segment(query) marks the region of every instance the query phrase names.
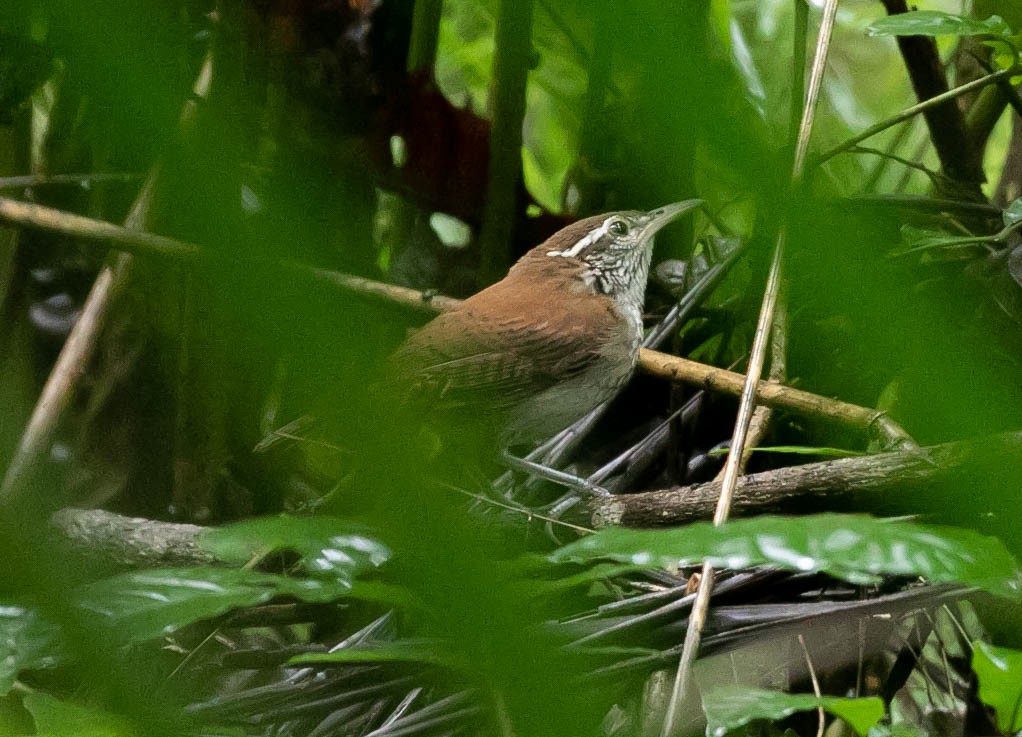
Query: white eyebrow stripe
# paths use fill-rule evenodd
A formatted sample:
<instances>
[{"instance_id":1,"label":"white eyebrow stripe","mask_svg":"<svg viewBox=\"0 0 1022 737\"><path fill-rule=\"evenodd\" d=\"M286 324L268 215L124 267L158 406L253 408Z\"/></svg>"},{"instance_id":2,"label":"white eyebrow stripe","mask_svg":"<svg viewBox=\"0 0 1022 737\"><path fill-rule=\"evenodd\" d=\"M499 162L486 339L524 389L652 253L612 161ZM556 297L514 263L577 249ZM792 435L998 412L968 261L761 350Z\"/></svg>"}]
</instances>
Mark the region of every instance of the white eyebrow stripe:
<instances>
[{"instance_id":1,"label":"white eyebrow stripe","mask_svg":"<svg viewBox=\"0 0 1022 737\"><path fill-rule=\"evenodd\" d=\"M580 252L607 234L611 222L616 219L616 215L607 218L599 228L578 241L576 244L569 249L562 251L548 251L546 255L551 256L557 256L574 258L578 256Z\"/></svg>"}]
</instances>

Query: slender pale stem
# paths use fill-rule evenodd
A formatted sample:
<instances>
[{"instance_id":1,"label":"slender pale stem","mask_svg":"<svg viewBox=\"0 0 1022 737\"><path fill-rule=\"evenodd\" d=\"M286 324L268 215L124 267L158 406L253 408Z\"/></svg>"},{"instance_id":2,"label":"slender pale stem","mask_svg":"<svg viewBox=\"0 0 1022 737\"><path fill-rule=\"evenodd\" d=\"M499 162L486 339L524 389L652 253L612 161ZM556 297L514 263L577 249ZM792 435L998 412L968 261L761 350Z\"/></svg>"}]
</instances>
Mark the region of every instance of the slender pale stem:
<instances>
[{"instance_id":1,"label":"slender pale stem","mask_svg":"<svg viewBox=\"0 0 1022 737\"><path fill-rule=\"evenodd\" d=\"M94 353L111 304L130 273L133 257L122 251L108 261L97 278L86 300L82 313L68 337L46 382L0 486L0 507L12 504L25 489L32 470L48 452L58 423L69 405ZM97 226L99 233L93 236L116 240L116 236L143 230L146 225L160 167L158 163L152 169L134 203L123 228L68 214L59 214L62 222L70 221L75 227ZM211 81L212 57L207 57L194 87L196 97L205 97ZM177 254L181 249L176 241L149 235L147 246L155 250L169 250ZM0 205L7 209L27 209L30 214L47 216L55 211L24 203L5 200ZM196 101L189 100L182 111L181 126L190 123L196 115Z\"/></svg>"},{"instance_id":2,"label":"slender pale stem","mask_svg":"<svg viewBox=\"0 0 1022 737\"><path fill-rule=\"evenodd\" d=\"M814 168L824 163L835 156L854 148L858 143L940 104L1019 73L1019 69L1009 69L996 72L986 76L982 77L916 104L885 120L880 122L815 158L812 164Z\"/></svg>"},{"instance_id":3,"label":"slender pale stem","mask_svg":"<svg viewBox=\"0 0 1022 737\"><path fill-rule=\"evenodd\" d=\"M741 400L722 481L722 486L713 520L715 525L722 525L728 517L738 476L746 439L755 406L756 390L765 360L767 344L782 279L783 252L786 235L783 225L778 236L751 351ZM703 564L699 587L689 618L687 631L662 732L663 737L671 737L682 704L688 700L692 669L701 641L701 634L708 612L715 575L713 567L708 562ZM828 0L825 5L799 130L793 164L792 180L795 184L801 179L804 169L813 122L838 4L836 0Z\"/></svg>"}]
</instances>

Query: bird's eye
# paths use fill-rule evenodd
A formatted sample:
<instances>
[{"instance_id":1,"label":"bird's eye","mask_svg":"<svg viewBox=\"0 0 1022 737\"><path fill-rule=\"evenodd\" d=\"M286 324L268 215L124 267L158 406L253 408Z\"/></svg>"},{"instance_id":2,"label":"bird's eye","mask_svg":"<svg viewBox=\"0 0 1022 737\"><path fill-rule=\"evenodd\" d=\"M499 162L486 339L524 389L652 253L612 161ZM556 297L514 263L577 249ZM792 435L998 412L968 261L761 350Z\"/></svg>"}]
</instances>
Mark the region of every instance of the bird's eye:
<instances>
[{"instance_id":1,"label":"bird's eye","mask_svg":"<svg viewBox=\"0 0 1022 737\"><path fill-rule=\"evenodd\" d=\"M628 234L629 229L627 223L622 220L616 220L609 224L609 232L618 237L622 237Z\"/></svg>"}]
</instances>

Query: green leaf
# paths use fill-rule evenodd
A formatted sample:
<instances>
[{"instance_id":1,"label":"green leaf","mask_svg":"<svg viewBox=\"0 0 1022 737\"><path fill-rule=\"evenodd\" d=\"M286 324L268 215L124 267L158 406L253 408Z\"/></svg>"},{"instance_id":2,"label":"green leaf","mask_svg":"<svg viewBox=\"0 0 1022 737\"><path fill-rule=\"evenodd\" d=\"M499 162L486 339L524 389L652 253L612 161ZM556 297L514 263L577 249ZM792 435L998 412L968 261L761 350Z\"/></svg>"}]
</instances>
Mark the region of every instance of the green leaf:
<instances>
[{"instance_id":1,"label":"green leaf","mask_svg":"<svg viewBox=\"0 0 1022 737\"><path fill-rule=\"evenodd\" d=\"M522 146L523 179L528 190L541 205L550 212L557 212L560 208L560 193L563 177L559 181L547 171L543 167L531 148Z\"/></svg>"},{"instance_id":2,"label":"green leaf","mask_svg":"<svg viewBox=\"0 0 1022 737\"><path fill-rule=\"evenodd\" d=\"M1022 570L1000 540L965 529L929 526L851 515L825 514L802 517L765 516L734 521L717 528L707 522L666 530L637 530L609 528L558 549L550 557L554 563L590 561L608 559L630 563L637 568L695 565L705 560L718 567L739 568L766 564L802 571L821 571L854 583L876 582L878 574L917 575L934 582L959 582L1011 598L1022 598Z\"/></svg>"},{"instance_id":3,"label":"green leaf","mask_svg":"<svg viewBox=\"0 0 1022 737\"><path fill-rule=\"evenodd\" d=\"M1010 28L1000 16L994 15L984 20L978 20L939 11L913 11L884 17L871 24L867 29L869 36L939 36L943 35L958 36L990 35L1001 36L1011 35Z\"/></svg>"},{"instance_id":4,"label":"green leaf","mask_svg":"<svg viewBox=\"0 0 1022 737\"><path fill-rule=\"evenodd\" d=\"M226 562L243 564L275 552L294 551L301 555L304 570L310 575L350 584L356 576L381 565L390 558L391 550L371 536L367 528L340 519L328 517L297 517L282 515L254 519L218 528L210 528L200 535L198 544Z\"/></svg>"},{"instance_id":5,"label":"green leaf","mask_svg":"<svg viewBox=\"0 0 1022 737\"><path fill-rule=\"evenodd\" d=\"M991 59L993 68L999 70L1008 70L1019 64L1019 46L1022 41L1022 33L1012 36L988 38L982 40L981 44L992 49ZM1014 76L1009 79L1011 86L1017 86L1019 77Z\"/></svg>"},{"instance_id":6,"label":"green leaf","mask_svg":"<svg viewBox=\"0 0 1022 737\"><path fill-rule=\"evenodd\" d=\"M440 90L457 106L479 111L485 110L491 82L494 47L494 21L493 13L475 3L453 3L446 6L440 22L435 70L435 77Z\"/></svg>"},{"instance_id":7,"label":"green leaf","mask_svg":"<svg viewBox=\"0 0 1022 737\"><path fill-rule=\"evenodd\" d=\"M35 692L25 695L23 703L25 708L32 715L36 728L36 734L42 737L129 737L143 734L142 730L123 717L102 710L96 707L89 707L62 701L42 692Z\"/></svg>"},{"instance_id":8,"label":"green leaf","mask_svg":"<svg viewBox=\"0 0 1022 737\"><path fill-rule=\"evenodd\" d=\"M713 690L703 695L703 706L707 721L706 734L710 737L721 737L730 731L757 719L778 720L797 712L816 709L822 706L827 711L845 721L860 735L866 734L885 714L882 700L875 697L863 698L819 697L809 694L792 694L740 686L727 686Z\"/></svg>"},{"instance_id":9,"label":"green leaf","mask_svg":"<svg viewBox=\"0 0 1022 737\"><path fill-rule=\"evenodd\" d=\"M60 657L57 643L59 631L57 627L41 619L36 611L14 606L0 606L0 696L6 695L14 684L19 672L53 667L58 664Z\"/></svg>"},{"instance_id":10,"label":"green leaf","mask_svg":"<svg viewBox=\"0 0 1022 737\"><path fill-rule=\"evenodd\" d=\"M1004 210L1002 214L1004 225L1007 227L1015 224L1022 220L1022 197L1011 202L1008 207Z\"/></svg>"},{"instance_id":11,"label":"green leaf","mask_svg":"<svg viewBox=\"0 0 1022 737\"><path fill-rule=\"evenodd\" d=\"M287 596L314 603L326 602L342 598L351 591L347 583L292 578L244 569L191 568L126 573L83 586L76 593L77 605L97 617L125 642L140 642L153 639L196 621L217 616L234 609L259 604L279 596Z\"/></svg>"},{"instance_id":12,"label":"green leaf","mask_svg":"<svg viewBox=\"0 0 1022 737\"><path fill-rule=\"evenodd\" d=\"M731 28L732 10L730 0L711 0L710 5L710 25L716 40L728 54L732 51L731 36L730 32Z\"/></svg>"},{"instance_id":13,"label":"green leaf","mask_svg":"<svg viewBox=\"0 0 1022 737\"><path fill-rule=\"evenodd\" d=\"M998 647L980 641L973 643L972 667L977 675L979 683L978 697L986 704L994 708L996 712L998 726L1002 732L1010 734L1022 729L1022 651Z\"/></svg>"}]
</instances>

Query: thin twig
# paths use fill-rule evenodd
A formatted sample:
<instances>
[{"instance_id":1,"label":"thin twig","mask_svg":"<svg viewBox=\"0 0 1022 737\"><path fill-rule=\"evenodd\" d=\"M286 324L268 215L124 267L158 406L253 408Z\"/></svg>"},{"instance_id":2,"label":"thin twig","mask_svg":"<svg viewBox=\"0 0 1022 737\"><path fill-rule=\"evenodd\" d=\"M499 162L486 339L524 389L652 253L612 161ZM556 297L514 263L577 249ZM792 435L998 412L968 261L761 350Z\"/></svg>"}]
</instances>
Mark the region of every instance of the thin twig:
<instances>
[{"instance_id":1,"label":"thin twig","mask_svg":"<svg viewBox=\"0 0 1022 737\"><path fill-rule=\"evenodd\" d=\"M492 505L510 511L522 514L527 517L541 520L548 523L562 526L584 534L596 532L593 529L571 523L552 517L537 513L527 508L507 503L479 494L461 488L445 482L438 482L440 486L474 499L479 502Z\"/></svg>"},{"instance_id":2,"label":"thin twig","mask_svg":"<svg viewBox=\"0 0 1022 737\"><path fill-rule=\"evenodd\" d=\"M816 168L835 156L847 151L866 139L947 101L1010 77L1018 73L1017 68L999 71L952 89L947 92L914 105L889 118L874 125L813 159L810 168Z\"/></svg>"},{"instance_id":3,"label":"thin twig","mask_svg":"<svg viewBox=\"0 0 1022 737\"><path fill-rule=\"evenodd\" d=\"M915 170L906 167L892 189L890 195L895 196L900 196L907 190ZM913 153L911 159L922 163L925 154L931 146L931 142L928 136L921 136Z\"/></svg>"},{"instance_id":4,"label":"thin twig","mask_svg":"<svg viewBox=\"0 0 1022 737\"><path fill-rule=\"evenodd\" d=\"M787 342L786 335L787 329L786 312L783 301L779 299L775 311L775 317L771 330L771 337L769 341L771 352L771 361L768 382L777 384L784 381L786 377L786 348ZM774 409L764 404L758 404L754 410L750 425L746 446L739 464L739 473L744 473L754 448L760 445L766 436Z\"/></svg>"},{"instance_id":5,"label":"thin twig","mask_svg":"<svg viewBox=\"0 0 1022 737\"><path fill-rule=\"evenodd\" d=\"M757 399L761 404L790 411L802 415L827 419L846 426L878 433L888 444L899 445L912 444L911 437L879 410L855 405L779 384L759 382L756 388ZM689 359L641 348L639 367L646 373L671 380L694 384L715 392L736 396L740 395L746 379L744 375L721 368L699 363Z\"/></svg>"},{"instance_id":6,"label":"thin twig","mask_svg":"<svg viewBox=\"0 0 1022 737\"><path fill-rule=\"evenodd\" d=\"M126 281L132 265L132 256L122 251L107 262L94 283L79 318L64 345L39 398L0 486L0 506L8 506L17 500L31 471L49 450L52 437L86 370L93 354L109 308L116 294ZM63 213L76 227L91 228L98 225L96 229L105 234L93 236L99 238L108 237L124 231L142 231L146 225L160 167L157 163L149 174L126 219L124 228ZM195 97L204 97L208 91L212 72L212 59L208 56L194 86ZM195 116L196 100L188 100L181 115L181 124L189 123ZM0 202L0 214L5 206L17 205L28 209L29 214L40 215L40 211L36 206L5 200ZM149 235L151 247L158 251L167 239Z\"/></svg>"},{"instance_id":7,"label":"thin twig","mask_svg":"<svg viewBox=\"0 0 1022 737\"><path fill-rule=\"evenodd\" d=\"M138 173L94 172L96 173L70 174L59 174L47 175L41 174L17 176L0 177L0 189L18 189L43 186L70 185L76 185L84 187L99 183L132 183L143 179L143 175Z\"/></svg>"},{"instance_id":8,"label":"thin twig","mask_svg":"<svg viewBox=\"0 0 1022 737\"><path fill-rule=\"evenodd\" d=\"M891 258L900 257L914 253L932 250L946 249L966 245L992 244L1002 242L1015 232L1022 228L1022 221L1017 221L1006 226L996 233L985 236L978 235L946 238L940 242L911 247L891 254Z\"/></svg>"},{"instance_id":9,"label":"thin twig","mask_svg":"<svg viewBox=\"0 0 1022 737\"><path fill-rule=\"evenodd\" d=\"M815 696L820 699L822 695L818 679L805 642L804 636L799 632L798 640L803 653ZM817 737L823 737L825 725L825 712L822 705L817 707L818 719L818 724Z\"/></svg>"},{"instance_id":10,"label":"thin twig","mask_svg":"<svg viewBox=\"0 0 1022 737\"><path fill-rule=\"evenodd\" d=\"M728 517L747 436L755 405L757 388L765 360L767 345L781 284L785 231L782 225L777 239L750 354L747 371L718 501L713 518L714 525L722 525ZM703 563L700 584L690 616L671 698L669 703L662 733L663 737L671 737L682 704L687 700L692 668L698 652L714 582L715 570L709 563ZM828 0L825 4L795 151L792 175L793 185L801 180L837 8L837 0Z\"/></svg>"},{"instance_id":11,"label":"thin twig","mask_svg":"<svg viewBox=\"0 0 1022 737\"><path fill-rule=\"evenodd\" d=\"M80 316L66 341L37 402L0 487L0 506L8 506L16 501L31 471L48 451L51 439L60 419L69 405L94 352L112 297L130 269L131 256L122 253L104 266L93 285Z\"/></svg>"},{"instance_id":12,"label":"thin twig","mask_svg":"<svg viewBox=\"0 0 1022 737\"><path fill-rule=\"evenodd\" d=\"M913 125L910 123L899 128L891 137L880 159L869 173L861 191L870 194L876 192L881 178L887 170L888 163L892 160L896 153L906 142L913 130ZM860 150L867 150L860 147L855 147ZM913 160L912 165L918 165Z\"/></svg>"},{"instance_id":13,"label":"thin twig","mask_svg":"<svg viewBox=\"0 0 1022 737\"><path fill-rule=\"evenodd\" d=\"M0 197L0 221L25 227L86 239L106 242L114 245L118 250L133 254L143 254L174 257L180 259L193 258L202 252L199 246L126 226L121 226L36 204Z\"/></svg>"},{"instance_id":14,"label":"thin twig","mask_svg":"<svg viewBox=\"0 0 1022 737\"><path fill-rule=\"evenodd\" d=\"M947 100L940 104L928 107L923 112L929 135L945 175L959 184L959 190L967 186L970 194L977 199L982 199L980 185L984 179L981 153L968 136L962 111L953 101ZM905 64L911 84L918 100L926 101L940 97L948 91L947 77L934 37L922 35L898 35L896 42ZM889 15L899 15L909 11L907 0L881 0Z\"/></svg>"},{"instance_id":15,"label":"thin twig","mask_svg":"<svg viewBox=\"0 0 1022 737\"><path fill-rule=\"evenodd\" d=\"M138 254L166 255L183 260L212 257L197 245L37 205L31 205L0 197L0 222L104 243L111 240L119 249ZM781 385L761 382L756 391L760 403L807 416L826 419L865 431L878 431L887 442L897 445L912 444L908 435L880 411ZM458 299L399 286L290 261L276 262L276 265L296 276L432 314L452 309L462 302ZM743 375L714 366L644 348L640 350L638 368L646 373L670 380L696 384L715 392L738 396L744 383ZM714 279L699 282L709 286Z\"/></svg>"},{"instance_id":16,"label":"thin twig","mask_svg":"<svg viewBox=\"0 0 1022 737\"><path fill-rule=\"evenodd\" d=\"M885 160L894 161L901 164L906 167L922 172L930 179L932 183L936 184L941 176L938 172L931 170L919 162L902 157L889 152L870 147L856 146L849 149L848 153L864 154L878 156Z\"/></svg>"},{"instance_id":17,"label":"thin twig","mask_svg":"<svg viewBox=\"0 0 1022 737\"><path fill-rule=\"evenodd\" d=\"M915 449L836 459L774 469L740 477L734 495L732 514L752 515L804 506L809 503L826 506L852 498L877 510L893 503L900 508L917 493L932 498L935 488L951 488L962 497L951 495L950 504L968 504L967 495L973 493L974 485L961 486L962 491L947 481L954 478L971 478L975 481L990 474L989 458L999 457L998 467L1022 462L1022 433L1012 433L963 442L951 443ZM632 527L676 526L704 519L713 511L720 489L719 482L713 481L693 485L617 495L607 499L594 499L587 503L593 527L600 528L612 525Z\"/></svg>"}]
</instances>

